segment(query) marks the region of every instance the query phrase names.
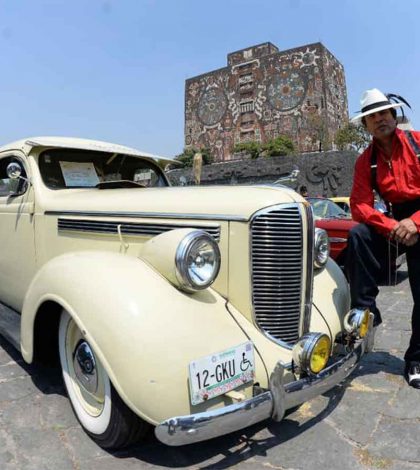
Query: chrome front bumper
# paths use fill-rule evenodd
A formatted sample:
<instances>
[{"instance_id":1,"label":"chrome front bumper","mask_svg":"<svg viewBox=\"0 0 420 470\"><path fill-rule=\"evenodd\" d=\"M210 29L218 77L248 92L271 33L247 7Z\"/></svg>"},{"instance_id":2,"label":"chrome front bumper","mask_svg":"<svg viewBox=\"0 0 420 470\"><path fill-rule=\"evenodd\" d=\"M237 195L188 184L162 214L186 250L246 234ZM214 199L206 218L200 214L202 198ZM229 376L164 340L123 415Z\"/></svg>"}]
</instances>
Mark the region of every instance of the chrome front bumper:
<instances>
[{"instance_id":1,"label":"chrome front bumper","mask_svg":"<svg viewBox=\"0 0 420 470\"><path fill-rule=\"evenodd\" d=\"M326 392L345 379L356 367L365 350L371 350L373 345L373 331L371 326L368 334L363 340L359 340L352 351L333 364L321 371L318 375L283 384L284 369L282 365L278 363L270 378L270 390L256 396L250 399L218 409L186 416L174 417L159 424L155 429L155 435L163 443L173 446L178 446L206 440L239 430L269 418L279 421L283 418L285 411Z\"/></svg>"}]
</instances>

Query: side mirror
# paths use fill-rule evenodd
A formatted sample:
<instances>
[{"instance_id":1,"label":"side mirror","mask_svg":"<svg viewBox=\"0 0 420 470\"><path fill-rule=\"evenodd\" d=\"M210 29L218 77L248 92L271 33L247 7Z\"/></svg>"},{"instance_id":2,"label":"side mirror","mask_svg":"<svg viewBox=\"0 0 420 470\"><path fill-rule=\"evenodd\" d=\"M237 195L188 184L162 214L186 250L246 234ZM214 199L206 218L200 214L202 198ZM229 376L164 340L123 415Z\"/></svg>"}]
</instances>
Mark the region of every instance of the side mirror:
<instances>
[{"instance_id":1,"label":"side mirror","mask_svg":"<svg viewBox=\"0 0 420 470\"><path fill-rule=\"evenodd\" d=\"M16 180L20 178L22 173L22 168L20 164L16 162L12 162L7 165L6 172L8 177L13 180Z\"/></svg>"},{"instance_id":2,"label":"side mirror","mask_svg":"<svg viewBox=\"0 0 420 470\"><path fill-rule=\"evenodd\" d=\"M6 173L9 179L17 182L9 187L11 191L9 195L14 196L21 194L25 192L28 184L30 185L31 183L29 179L23 176L21 176L23 171L23 167L17 162L10 162L6 168ZM25 182L22 185L21 181Z\"/></svg>"}]
</instances>

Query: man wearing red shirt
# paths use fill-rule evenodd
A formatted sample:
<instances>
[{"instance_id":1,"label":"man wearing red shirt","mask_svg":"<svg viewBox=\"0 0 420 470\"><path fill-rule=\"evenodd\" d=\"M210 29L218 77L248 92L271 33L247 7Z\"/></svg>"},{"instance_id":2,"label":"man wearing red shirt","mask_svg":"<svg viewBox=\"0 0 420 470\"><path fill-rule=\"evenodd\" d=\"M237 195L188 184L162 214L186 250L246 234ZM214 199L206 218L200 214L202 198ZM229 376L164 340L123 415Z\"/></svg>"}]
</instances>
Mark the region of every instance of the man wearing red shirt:
<instances>
[{"instance_id":1,"label":"man wearing red shirt","mask_svg":"<svg viewBox=\"0 0 420 470\"><path fill-rule=\"evenodd\" d=\"M375 315L374 326L381 324L381 315L374 302L378 293L377 281L388 260L389 240L395 240L406 253L410 285L414 302L412 317L412 333L409 346L405 354L405 377L410 386L420 389L420 245L419 241L420 223L420 132L412 132L408 134L397 128L396 109L406 103L402 98L394 95L385 95L376 88L365 92L361 98L362 112L352 120L360 121L372 136L372 142L357 160L355 167L353 186L350 200L352 215L355 220L361 223L350 231L348 245L348 260L346 268L350 285L352 308L369 308ZM377 191L384 200L392 205L392 215L388 216L375 209L373 189Z\"/></svg>"}]
</instances>

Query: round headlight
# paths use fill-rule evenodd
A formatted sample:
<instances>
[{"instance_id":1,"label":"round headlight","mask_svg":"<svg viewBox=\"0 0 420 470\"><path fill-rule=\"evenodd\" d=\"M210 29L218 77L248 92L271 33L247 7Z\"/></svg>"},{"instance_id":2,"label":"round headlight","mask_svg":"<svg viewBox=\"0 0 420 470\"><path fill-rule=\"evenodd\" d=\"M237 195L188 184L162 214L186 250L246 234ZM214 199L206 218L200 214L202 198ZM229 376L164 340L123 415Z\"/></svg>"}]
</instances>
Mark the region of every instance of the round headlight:
<instances>
[{"instance_id":1,"label":"round headlight","mask_svg":"<svg viewBox=\"0 0 420 470\"><path fill-rule=\"evenodd\" d=\"M302 370L310 374L317 374L326 366L330 354L331 346L330 338L326 334L320 333L308 333L300 338L293 349L293 359L300 368Z\"/></svg>"},{"instance_id":2,"label":"round headlight","mask_svg":"<svg viewBox=\"0 0 420 470\"><path fill-rule=\"evenodd\" d=\"M369 309L361 310L363 309L353 309L345 316L344 323L345 329L350 333L355 333L361 338L365 337L368 331L369 327L370 312Z\"/></svg>"},{"instance_id":3,"label":"round headlight","mask_svg":"<svg viewBox=\"0 0 420 470\"><path fill-rule=\"evenodd\" d=\"M209 287L213 282L217 276L220 268L220 253L219 248L215 240L206 232L199 230L191 232L181 240L176 251L175 261L176 267L176 275L182 289L191 292Z\"/></svg>"},{"instance_id":4,"label":"round headlight","mask_svg":"<svg viewBox=\"0 0 420 470\"><path fill-rule=\"evenodd\" d=\"M314 264L316 268L320 268L324 266L328 259L330 251L330 245L328 235L326 231L322 229L317 228L315 229L314 250Z\"/></svg>"}]
</instances>

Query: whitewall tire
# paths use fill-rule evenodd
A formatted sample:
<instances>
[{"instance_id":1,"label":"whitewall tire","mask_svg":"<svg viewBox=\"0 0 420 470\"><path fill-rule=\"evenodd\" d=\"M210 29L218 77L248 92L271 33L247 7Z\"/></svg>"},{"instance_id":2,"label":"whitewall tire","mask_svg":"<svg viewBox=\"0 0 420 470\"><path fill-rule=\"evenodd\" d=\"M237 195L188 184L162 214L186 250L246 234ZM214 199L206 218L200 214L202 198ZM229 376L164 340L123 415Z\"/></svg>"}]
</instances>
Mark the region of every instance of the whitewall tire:
<instances>
[{"instance_id":1,"label":"whitewall tire","mask_svg":"<svg viewBox=\"0 0 420 470\"><path fill-rule=\"evenodd\" d=\"M148 431L149 425L134 414L122 401L113 387L107 373L90 345L70 315L64 309L61 315L59 327L59 353L64 382L72 407L78 420L86 432L103 448L121 448L139 439Z\"/></svg>"}]
</instances>

